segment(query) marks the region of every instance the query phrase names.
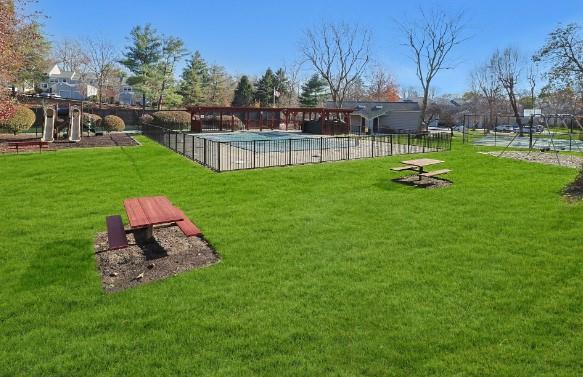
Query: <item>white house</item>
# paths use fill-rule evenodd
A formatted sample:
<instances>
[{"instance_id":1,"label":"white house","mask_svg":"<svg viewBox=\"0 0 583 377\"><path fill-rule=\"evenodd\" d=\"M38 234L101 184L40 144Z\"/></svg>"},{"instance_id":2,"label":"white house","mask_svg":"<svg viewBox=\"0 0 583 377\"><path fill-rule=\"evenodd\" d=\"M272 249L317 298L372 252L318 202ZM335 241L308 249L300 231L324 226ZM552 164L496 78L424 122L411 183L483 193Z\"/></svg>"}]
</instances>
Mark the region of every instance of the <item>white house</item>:
<instances>
[{"instance_id":1,"label":"white house","mask_svg":"<svg viewBox=\"0 0 583 377\"><path fill-rule=\"evenodd\" d=\"M89 97L97 95L97 88L90 83L93 81L90 77L81 78L77 72L63 71L55 64L47 73L47 77L46 81L40 84L40 89L44 92L53 93L64 98L79 100L83 100Z\"/></svg>"}]
</instances>

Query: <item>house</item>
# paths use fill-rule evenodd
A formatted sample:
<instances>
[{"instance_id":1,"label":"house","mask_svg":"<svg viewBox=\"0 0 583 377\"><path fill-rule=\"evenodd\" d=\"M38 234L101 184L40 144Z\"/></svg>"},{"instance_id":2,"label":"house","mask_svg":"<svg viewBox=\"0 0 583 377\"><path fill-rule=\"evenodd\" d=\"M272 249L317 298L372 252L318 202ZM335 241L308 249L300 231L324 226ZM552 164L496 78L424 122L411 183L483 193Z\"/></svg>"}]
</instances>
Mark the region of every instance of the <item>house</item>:
<instances>
[{"instance_id":1,"label":"house","mask_svg":"<svg viewBox=\"0 0 583 377\"><path fill-rule=\"evenodd\" d=\"M137 96L133 89L129 84L128 86L124 79L121 84L118 96L118 100L119 104L124 105L132 105L141 104L141 96Z\"/></svg>"},{"instance_id":2,"label":"house","mask_svg":"<svg viewBox=\"0 0 583 377\"><path fill-rule=\"evenodd\" d=\"M89 97L97 95L97 88L92 83L91 77L81 77L78 73L69 71L62 71L56 63L47 73L46 81L40 84L40 89L44 92L53 93L67 99L82 100L86 99Z\"/></svg>"},{"instance_id":3,"label":"house","mask_svg":"<svg viewBox=\"0 0 583 377\"><path fill-rule=\"evenodd\" d=\"M420 107L417 102L409 101L387 102L389 101L344 101L342 108L354 110L350 117L351 132L355 133L378 134L400 132L417 132L419 127L420 111ZM332 101L328 101L325 106L328 108L333 108L337 105Z\"/></svg>"}]
</instances>

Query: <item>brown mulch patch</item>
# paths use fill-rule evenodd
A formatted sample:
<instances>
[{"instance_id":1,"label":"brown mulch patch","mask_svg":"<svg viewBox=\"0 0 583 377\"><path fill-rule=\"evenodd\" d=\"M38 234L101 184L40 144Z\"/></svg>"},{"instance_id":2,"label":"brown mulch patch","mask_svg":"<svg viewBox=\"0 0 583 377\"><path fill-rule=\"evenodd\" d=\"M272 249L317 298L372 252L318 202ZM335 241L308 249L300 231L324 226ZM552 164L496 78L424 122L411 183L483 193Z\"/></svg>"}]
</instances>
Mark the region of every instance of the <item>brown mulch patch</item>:
<instances>
[{"instance_id":1,"label":"brown mulch patch","mask_svg":"<svg viewBox=\"0 0 583 377\"><path fill-rule=\"evenodd\" d=\"M398 183L416 187L420 188L431 189L447 187L453 184L451 181L445 179L439 178L427 177L423 177L422 176L420 180L418 175L412 175L393 179L393 181Z\"/></svg>"},{"instance_id":2,"label":"brown mulch patch","mask_svg":"<svg viewBox=\"0 0 583 377\"><path fill-rule=\"evenodd\" d=\"M134 146L139 145L129 134L119 132L121 133L110 133L105 135L93 136L83 136L80 142L71 142L67 140L55 140L55 142L49 144L48 148L43 148L43 151L53 151L61 149L76 148L112 147L121 146ZM16 153L16 149L8 149L8 142L15 141L40 141L40 138L34 137L33 135L21 134L14 135L2 134L0 137L0 153ZM38 152L38 146L31 146L19 150L19 153L28 152Z\"/></svg>"},{"instance_id":3,"label":"brown mulch patch","mask_svg":"<svg viewBox=\"0 0 583 377\"><path fill-rule=\"evenodd\" d=\"M563 196L567 199L573 201L579 200L583 200L583 170L575 180L575 181L568 185L563 192Z\"/></svg>"},{"instance_id":4,"label":"brown mulch patch","mask_svg":"<svg viewBox=\"0 0 583 377\"><path fill-rule=\"evenodd\" d=\"M113 292L123 290L131 287L166 278L192 269L204 267L217 263L220 259L212 247L203 239L196 237L186 237L177 226L154 227L154 234L155 242L144 244L137 244L133 235L130 231L126 231L129 243L127 248L116 250L108 250L107 232L98 233L94 245L97 263L101 273L103 289L107 292Z\"/></svg>"}]
</instances>

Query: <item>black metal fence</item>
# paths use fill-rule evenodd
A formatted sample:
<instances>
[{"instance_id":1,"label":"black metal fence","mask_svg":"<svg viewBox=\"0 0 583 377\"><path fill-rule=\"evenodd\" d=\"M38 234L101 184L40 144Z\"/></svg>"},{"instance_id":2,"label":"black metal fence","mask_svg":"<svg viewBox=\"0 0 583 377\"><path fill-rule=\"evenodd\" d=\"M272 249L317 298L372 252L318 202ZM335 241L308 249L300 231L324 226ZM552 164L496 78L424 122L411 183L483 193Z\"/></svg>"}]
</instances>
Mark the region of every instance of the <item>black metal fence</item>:
<instances>
[{"instance_id":1,"label":"black metal fence","mask_svg":"<svg viewBox=\"0 0 583 377\"><path fill-rule=\"evenodd\" d=\"M215 140L204 134L190 134L150 125L143 125L142 132L145 136L217 172L280 166L380 157L400 154L421 153L449 150L451 146L451 137L449 133L418 134L397 134L354 136L334 136L283 138L279 140L223 141Z\"/></svg>"}]
</instances>

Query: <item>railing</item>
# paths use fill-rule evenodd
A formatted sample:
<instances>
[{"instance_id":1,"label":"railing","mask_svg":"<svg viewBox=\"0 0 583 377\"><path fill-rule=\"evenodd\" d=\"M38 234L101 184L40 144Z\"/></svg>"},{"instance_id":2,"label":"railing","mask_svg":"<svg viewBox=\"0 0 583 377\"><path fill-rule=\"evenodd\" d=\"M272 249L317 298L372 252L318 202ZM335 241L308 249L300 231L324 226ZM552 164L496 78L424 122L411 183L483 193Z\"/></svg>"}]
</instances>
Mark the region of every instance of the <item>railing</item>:
<instances>
[{"instance_id":1,"label":"railing","mask_svg":"<svg viewBox=\"0 0 583 377\"><path fill-rule=\"evenodd\" d=\"M451 149L451 136L447 133L421 134L397 134L354 136L333 136L290 138L277 140L229 141L211 140L202 134L194 135L150 125L146 125L141 128L143 134L153 140L215 171L227 171L268 167L293 165L389 156L403 154L434 152Z\"/></svg>"}]
</instances>

